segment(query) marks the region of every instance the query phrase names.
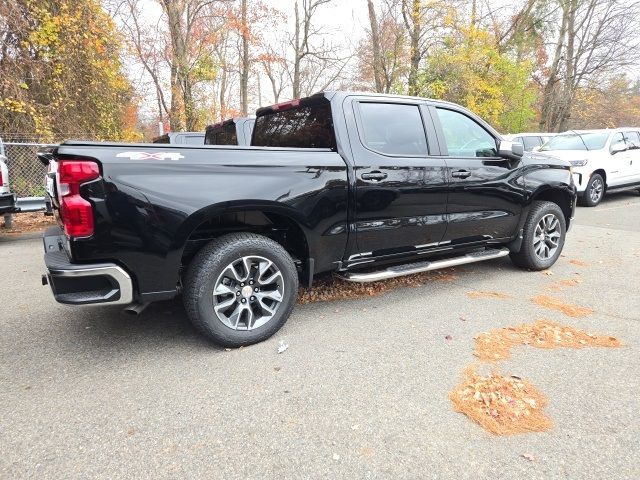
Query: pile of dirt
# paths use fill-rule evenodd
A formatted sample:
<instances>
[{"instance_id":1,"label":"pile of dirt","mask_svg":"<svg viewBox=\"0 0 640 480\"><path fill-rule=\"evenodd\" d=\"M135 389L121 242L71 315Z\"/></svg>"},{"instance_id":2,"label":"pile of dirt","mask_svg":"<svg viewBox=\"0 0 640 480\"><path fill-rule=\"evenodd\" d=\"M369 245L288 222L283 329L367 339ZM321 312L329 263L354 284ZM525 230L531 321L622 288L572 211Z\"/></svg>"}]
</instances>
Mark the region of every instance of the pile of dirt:
<instances>
[{"instance_id":1,"label":"pile of dirt","mask_svg":"<svg viewBox=\"0 0 640 480\"><path fill-rule=\"evenodd\" d=\"M506 359L510 357L512 347L519 345L527 345L542 349L565 348L573 348L577 349L589 346L598 347L618 347L622 344L614 337L603 335L596 335L568 326L564 326L548 320L541 319L532 324L524 324L514 327L508 327L497 329L482 333L475 338L475 346L474 355L483 361L489 362Z\"/></svg>"},{"instance_id":2,"label":"pile of dirt","mask_svg":"<svg viewBox=\"0 0 640 480\"><path fill-rule=\"evenodd\" d=\"M531 299L533 302L545 308L557 310L571 317L583 317L592 314L594 310L587 307L583 307L567 303L555 298L545 295L538 295Z\"/></svg>"},{"instance_id":3,"label":"pile of dirt","mask_svg":"<svg viewBox=\"0 0 640 480\"><path fill-rule=\"evenodd\" d=\"M495 372L486 377L477 374L473 366L465 370L463 382L456 387L450 392L449 397L453 404L455 411L465 414L472 420L493 434L502 435L546 431L552 427L552 421L544 414L544 408L547 404L547 399L529 382L514 376L504 377Z\"/></svg>"},{"instance_id":4,"label":"pile of dirt","mask_svg":"<svg viewBox=\"0 0 640 480\"><path fill-rule=\"evenodd\" d=\"M312 289L300 288L297 302L301 304L376 296L400 287L420 287L426 283L435 281L442 282L453 282L458 278L452 269L427 272L371 283L358 283L345 281L330 275L316 276Z\"/></svg>"},{"instance_id":5,"label":"pile of dirt","mask_svg":"<svg viewBox=\"0 0 640 480\"><path fill-rule=\"evenodd\" d=\"M12 224L12 228L8 229L4 227L4 222L0 219L0 235L5 234L18 234L37 232L43 231L50 226L56 223L54 216L46 216L41 212L29 212L27 213L23 213L13 214Z\"/></svg>"}]
</instances>

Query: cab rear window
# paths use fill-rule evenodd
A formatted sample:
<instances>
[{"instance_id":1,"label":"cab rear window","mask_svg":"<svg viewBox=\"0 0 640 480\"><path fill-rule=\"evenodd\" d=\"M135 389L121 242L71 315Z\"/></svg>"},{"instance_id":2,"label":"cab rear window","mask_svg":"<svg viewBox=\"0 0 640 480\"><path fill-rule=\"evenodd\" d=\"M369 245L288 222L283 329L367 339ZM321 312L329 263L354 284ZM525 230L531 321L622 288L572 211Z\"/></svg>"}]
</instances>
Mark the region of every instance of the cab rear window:
<instances>
[{"instance_id":1,"label":"cab rear window","mask_svg":"<svg viewBox=\"0 0 640 480\"><path fill-rule=\"evenodd\" d=\"M253 133L252 146L307 148L324 148L335 149L336 145L331 114L331 108L329 103L321 103L301 106L284 110L277 111L259 116L256 120Z\"/></svg>"}]
</instances>

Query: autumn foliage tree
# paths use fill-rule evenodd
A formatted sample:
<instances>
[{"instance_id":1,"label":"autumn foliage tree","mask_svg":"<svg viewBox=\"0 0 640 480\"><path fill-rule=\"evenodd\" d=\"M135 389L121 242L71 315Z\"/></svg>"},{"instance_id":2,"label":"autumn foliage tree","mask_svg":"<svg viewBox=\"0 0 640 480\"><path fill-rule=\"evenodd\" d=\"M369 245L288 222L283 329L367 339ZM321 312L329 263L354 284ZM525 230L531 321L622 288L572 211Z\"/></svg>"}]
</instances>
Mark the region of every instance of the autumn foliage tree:
<instances>
[{"instance_id":1,"label":"autumn foliage tree","mask_svg":"<svg viewBox=\"0 0 640 480\"><path fill-rule=\"evenodd\" d=\"M531 82L532 63L515 60L508 53L500 51L494 35L489 31L473 26L463 27L446 39L443 47L432 52L418 82L418 92L423 95L462 104L505 132L517 132L529 127L535 116L534 106L536 93Z\"/></svg>"},{"instance_id":2,"label":"autumn foliage tree","mask_svg":"<svg viewBox=\"0 0 640 480\"><path fill-rule=\"evenodd\" d=\"M130 83L122 71L120 56L120 39L113 22L97 0L7 0L0 3L0 36L2 43L0 54L0 133L6 137L27 136L50 140L73 137L89 137L101 139L115 139L137 137L129 119L136 116L131 103L132 93Z\"/></svg>"}]
</instances>

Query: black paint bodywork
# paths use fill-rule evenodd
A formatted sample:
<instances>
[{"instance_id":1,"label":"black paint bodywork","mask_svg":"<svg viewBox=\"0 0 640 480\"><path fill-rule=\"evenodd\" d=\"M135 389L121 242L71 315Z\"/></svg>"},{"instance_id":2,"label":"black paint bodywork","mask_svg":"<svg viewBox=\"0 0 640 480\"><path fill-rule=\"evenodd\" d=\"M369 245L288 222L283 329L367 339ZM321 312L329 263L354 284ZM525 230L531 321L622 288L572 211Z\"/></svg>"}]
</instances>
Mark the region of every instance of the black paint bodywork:
<instances>
[{"instance_id":1,"label":"black paint bodywork","mask_svg":"<svg viewBox=\"0 0 640 480\"><path fill-rule=\"evenodd\" d=\"M350 269L446 255L493 244L516 245L531 202L537 198L556 198L569 221L573 214L575 192L568 163L543 155L527 155L518 161L495 158L454 159L445 155L437 123L429 109L441 105L462 112L477 121L499 141L501 136L476 116L455 105L410 97L332 92L312 96L310 102L330 102L337 149L204 146L170 146L159 144L115 144L69 141L54 150L55 159L94 159L100 164L101 178L83 185L80 193L94 205L95 234L89 238L69 240L68 253L74 263L116 262L133 276L138 300L147 301L170 298L178 293L182 268L196 250L214 236L230 231L251 229L295 243L294 255L306 277L322 271ZM358 137L357 103L361 101L401 102L420 105L429 144L429 155L422 158L399 158L367 152ZM386 173L385 180L367 181L361 174L374 171ZM461 181L451 176L452 170L469 169L472 175ZM151 153L143 160L127 158L127 153ZM162 153L179 153L179 159L164 158Z\"/></svg>"}]
</instances>

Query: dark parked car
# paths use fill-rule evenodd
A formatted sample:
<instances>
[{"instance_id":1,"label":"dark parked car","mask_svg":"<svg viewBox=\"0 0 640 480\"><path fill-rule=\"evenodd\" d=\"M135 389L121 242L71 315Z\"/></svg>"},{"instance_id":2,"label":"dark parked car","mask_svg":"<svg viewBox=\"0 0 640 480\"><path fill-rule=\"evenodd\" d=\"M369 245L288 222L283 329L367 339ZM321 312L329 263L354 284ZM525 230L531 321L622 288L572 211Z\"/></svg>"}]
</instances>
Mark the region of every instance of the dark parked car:
<instances>
[{"instance_id":1,"label":"dark parked car","mask_svg":"<svg viewBox=\"0 0 640 480\"><path fill-rule=\"evenodd\" d=\"M250 145L255 119L254 117L242 117L227 120L208 126L205 132L205 139L204 143L208 145Z\"/></svg>"},{"instance_id":2,"label":"dark parked car","mask_svg":"<svg viewBox=\"0 0 640 480\"><path fill-rule=\"evenodd\" d=\"M559 258L575 208L576 194L568 162L544 156L523 156L523 146L504 141L493 128L469 111L452 103L402 96L327 92L258 110L251 147L185 146L65 142L50 153L49 192L61 223L44 233L46 280L58 302L70 304L123 304L136 312L152 301L170 299L181 293L192 324L216 343L229 346L247 345L270 337L286 322L295 303L299 282L309 287L317 273L332 271L350 281L367 282L510 255L515 265L532 270L548 269Z\"/></svg>"}]
</instances>

